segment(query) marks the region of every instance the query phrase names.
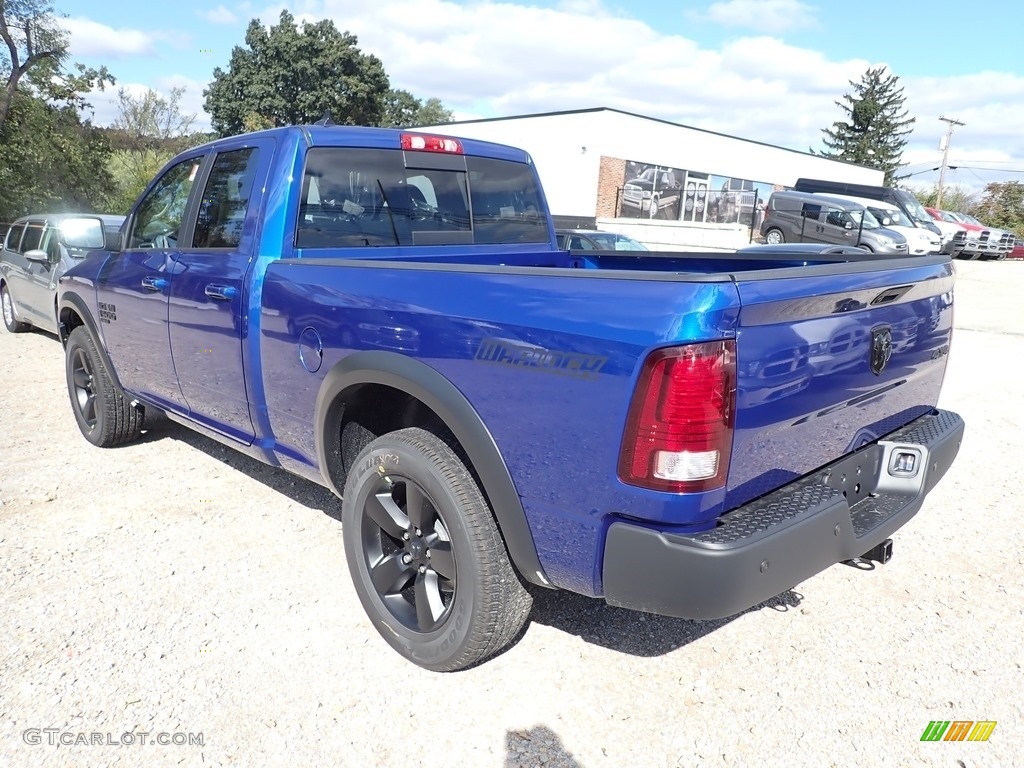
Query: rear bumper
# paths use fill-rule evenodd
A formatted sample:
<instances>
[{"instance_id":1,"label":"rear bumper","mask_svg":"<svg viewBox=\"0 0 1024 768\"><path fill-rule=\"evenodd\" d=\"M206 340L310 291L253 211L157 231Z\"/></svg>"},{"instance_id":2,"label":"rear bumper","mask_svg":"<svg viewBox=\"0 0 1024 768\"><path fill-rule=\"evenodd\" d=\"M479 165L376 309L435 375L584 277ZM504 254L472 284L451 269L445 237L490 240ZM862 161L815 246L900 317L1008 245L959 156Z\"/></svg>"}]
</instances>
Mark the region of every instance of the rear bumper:
<instances>
[{"instance_id":1,"label":"rear bumper","mask_svg":"<svg viewBox=\"0 0 1024 768\"><path fill-rule=\"evenodd\" d=\"M889 537L916 514L928 494L953 463L963 438L964 422L956 413L936 410L875 443L725 515L716 529L688 536L662 532L623 522L613 523L607 535L603 571L604 599L612 605L681 618L714 619L733 615L781 593L834 564L860 556ZM895 453L915 453L917 470L913 477L897 476L889 470Z\"/></svg>"}]
</instances>

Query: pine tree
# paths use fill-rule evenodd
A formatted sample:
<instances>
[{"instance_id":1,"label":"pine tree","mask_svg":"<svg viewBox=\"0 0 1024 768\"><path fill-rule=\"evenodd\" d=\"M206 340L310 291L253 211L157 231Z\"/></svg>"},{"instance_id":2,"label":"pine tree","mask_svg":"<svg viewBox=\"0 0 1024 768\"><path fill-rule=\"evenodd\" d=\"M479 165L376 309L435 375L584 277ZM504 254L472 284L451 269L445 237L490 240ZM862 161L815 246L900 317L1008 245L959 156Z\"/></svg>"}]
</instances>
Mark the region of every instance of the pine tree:
<instances>
[{"instance_id":1,"label":"pine tree","mask_svg":"<svg viewBox=\"0 0 1024 768\"><path fill-rule=\"evenodd\" d=\"M903 107L905 100L902 87L897 87L898 76L886 73L885 67L868 68L859 82L849 81L854 93L844 93L843 100L834 102L846 113L847 121L835 121L830 128L823 129L825 150L820 155L856 163L885 171L885 185L892 185L895 170L901 166L902 153L916 118L907 118L908 113Z\"/></svg>"}]
</instances>

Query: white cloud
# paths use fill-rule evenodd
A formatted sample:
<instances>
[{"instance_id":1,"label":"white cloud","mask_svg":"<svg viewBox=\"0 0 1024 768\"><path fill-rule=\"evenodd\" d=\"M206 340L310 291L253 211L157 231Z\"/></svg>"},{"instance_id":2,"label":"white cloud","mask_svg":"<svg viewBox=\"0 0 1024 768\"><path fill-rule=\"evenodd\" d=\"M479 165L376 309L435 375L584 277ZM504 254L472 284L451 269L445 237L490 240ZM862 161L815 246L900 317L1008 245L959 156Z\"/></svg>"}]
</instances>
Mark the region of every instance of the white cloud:
<instances>
[{"instance_id":1,"label":"white cloud","mask_svg":"<svg viewBox=\"0 0 1024 768\"><path fill-rule=\"evenodd\" d=\"M868 67L886 63L855 59L840 59L766 35L731 40L718 47L705 47L682 35L663 33L596 0L564 0L551 9L511 1L479 0L465 4L444 0L398 0L353 5L349 0L298 0L288 6L296 19L332 18L339 29L357 35L363 51L380 56L395 87L404 88L422 98L438 96L459 120L606 106L804 151L821 146L821 130L844 116L835 104ZM972 159L962 165L985 165L982 160L1002 159L1024 166L1024 75L983 71L958 77L902 78L910 114L918 119L904 158L914 171L939 165L938 139L945 129L938 116L946 113L967 123L955 133L949 160ZM202 110L203 82L189 81L183 108L198 113L197 128L208 128L209 118ZM757 18L798 7L789 0L758 0ZM267 24L277 24L281 3L265 4L251 10ZM992 175L964 169L953 173L954 180L979 184ZM181 82L170 76L155 84L160 90ZM914 176L913 181L928 184L937 174ZM737 9L735 2L711 5ZM104 123L96 96L98 124Z\"/></svg>"},{"instance_id":2,"label":"white cloud","mask_svg":"<svg viewBox=\"0 0 1024 768\"><path fill-rule=\"evenodd\" d=\"M721 0L712 3L704 13L693 12L688 15L697 20L705 20L728 26L753 28L769 34L776 34L789 30L815 25L815 9L799 0Z\"/></svg>"},{"instance_id":3,"label":"white cloud","mask_svg":"<svg viewBox=\"0 0 1024 768\"><path fill-rule=\"evenodd\" d=\"M822 52L791 45L777 38L763 35L732 40L717 48L707 48L681 35L662 33L595 0L565 0L553 9L486 0L463 5L446 0L394 0L353 6L348 0L306 0L292 12L333 19L339 29L358 35L360 48L381 58L395 87L405 88L421 98L437 96L460 117L499 116L606 106L804 151L821 147L821 130L845 116L835 104L868 67L886 63L858 59L835 59ZM948 78L901 78L911 115L918 119L905 158L938 164L937 141L945 126L937 117L949 113L968 124L955 133L952 154L1001 152L1024 165L1024 75L988 72ZM756 0L756 11L743 12L746 18L808 19L807 6L792 0ZM739 0L710 6L743 11ZM276 22L280 4L263 12Z\"/></svg>"},{"instance_id":4,"label":"white cloud","mask_svg":"<svg viewBox=\"0 0 1024 768\"><path fill-rule=\"evenodd\" d=\"M732 41L719 50L704 48L684 36L659 33L642 21L612 15L593 0L567 0L553 10L488 0L461 6L447 0L407 0L361 5L355 11L346 0L323 0L302 5L302 11L334 19L339 28L356 34L363 50L380 56L394 85L422 97L436 96L459 114L505 115L600 106L612 107L803 150L819 143L821 129L837 118L833 101L870 63L862 60L834 61L820 53L792 46L768 36ZM529 30L530 34L515 34L513 30Z\"/></svg>"},{"instance_id":5,"label":"white cloud","mask_svg":"<svg viewBox=\"0 0 1024 768\"><path fill-rule=\"evenodd\" d=\"M196 12L199 16L210 23L215 24L229 25L234 24L238 21L238 17L222 4L216 7L208 10L200 10Z\"/></svg>"},{"instance_id":6,"label":"white cloud","mask_svg":"<svg viewBox=\"0 0 1024 768\"><path fill-rule=\"evenodd\" d=\"M117 59L140 55L151 55L155 54L152 36L143 31L126 28L116 28L84 18L63 18L62 23L69 33L70 49L73 56L96 56Z\"/></svg>"}]
</instances>

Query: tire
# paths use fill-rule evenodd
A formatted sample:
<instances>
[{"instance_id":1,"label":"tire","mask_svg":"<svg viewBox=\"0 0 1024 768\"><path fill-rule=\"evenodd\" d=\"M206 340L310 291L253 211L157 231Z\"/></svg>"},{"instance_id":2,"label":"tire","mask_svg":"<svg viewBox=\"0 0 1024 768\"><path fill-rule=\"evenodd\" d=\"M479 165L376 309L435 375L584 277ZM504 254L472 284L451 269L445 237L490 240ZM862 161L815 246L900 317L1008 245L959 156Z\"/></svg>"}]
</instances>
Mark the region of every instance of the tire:
<instances>
[{"instance_id":1,"label":"tire","mask_svg":"<svg viewBox=\"0 0 1024 768\"><path fill-rule=\"evenodd\" d=\"M515 574L488 504L467 467L443 440L422 428L407 428L377 437L362 450L346 480L342 505L343 538L350 572L363 608L380 635L406 659L430 671L455 671L477 664L506 647L516 637L529 615L532 600Z\"/></svg>"},{"instance_id":2,"label":"tire","mask_svg":"<svg viewBox=\"0 0 1024 768\"><path fill-rule=\"evenodd\" d=\"M658 197L652 197L649 204L648 211L648 217L652 219L656 218L659 212L659 206L660 202Z\"/></svg>"},{"instance_id":3,"label":"tire","mask_svg":"<svg viewBox=\"0 0 1024 768\"><path fill-rule=\"evenodd\" d=\"M785 243L785 237L783 233L780 229L774 227L769 229L768 229L765 235L765 240L766 244L781 244Z\"/></svg>"},{"instance_id":4,"label":"tire","mask_svg":"<svg viewBox=\"0 0 1024 768\"><path fill-rule=\"evenodd\" d=\"M17 320L14 315L13 302L6 284L0 286L0 307L2 310L4 324L8 332L13 333L20 333L26 331L31 325Z\"/></svg>"},{"instance_id":5,"label":"tire","mask_svg":"<svg viewBox=\"0 0 1024 768\"><path fill-rule=\"evenodd\" d=\"M130 404L126 395L114 383L92 337L83 325L71 331L66 347L66 373L69 395L76 420L84 438L97 447L111 447L128 443L138 438L142 430L144 418L143 412Z\"/></svg>"}]
</instances>

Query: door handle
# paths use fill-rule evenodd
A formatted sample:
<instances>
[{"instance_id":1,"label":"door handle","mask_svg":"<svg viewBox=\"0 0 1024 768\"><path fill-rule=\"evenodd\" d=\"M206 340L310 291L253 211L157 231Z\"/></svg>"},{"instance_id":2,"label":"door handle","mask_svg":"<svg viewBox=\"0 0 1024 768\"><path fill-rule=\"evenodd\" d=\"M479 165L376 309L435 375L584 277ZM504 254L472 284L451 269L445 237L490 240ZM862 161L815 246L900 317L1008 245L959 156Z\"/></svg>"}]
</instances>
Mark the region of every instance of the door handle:
<instances>
[{"instance_id":1,"label":"door handle","mask_svg":"<svg viewBox=\"0 0 1024 768\"><path fill-rule=\"evenodd\" d=\"M234 298L237 292L235 288L231 286L226 286L220 285L210 284L205 287L205 296L218 300L228 301Z\"/></svg>"},{"instance_id":2,"label":"door handle","mask_svg":"<svg viewBox=\"0 0 1024 768\"><path fill-rule=\"evenodd\" d=\"M163 278L145 277L141 281L142 288L152 291L161 291L167 288L168 284L168 280Z\"/></svg>"}]
</instances>

